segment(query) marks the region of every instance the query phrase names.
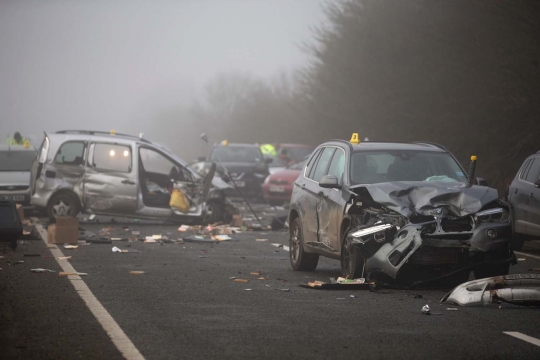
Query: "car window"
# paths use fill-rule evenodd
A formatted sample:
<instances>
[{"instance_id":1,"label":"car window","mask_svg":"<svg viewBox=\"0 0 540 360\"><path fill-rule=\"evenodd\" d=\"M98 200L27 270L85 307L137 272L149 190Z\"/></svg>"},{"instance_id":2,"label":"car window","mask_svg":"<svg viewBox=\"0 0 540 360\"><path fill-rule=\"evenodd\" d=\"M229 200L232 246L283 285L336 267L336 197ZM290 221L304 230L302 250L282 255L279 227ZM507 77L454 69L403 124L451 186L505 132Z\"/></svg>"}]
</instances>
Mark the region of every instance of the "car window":
<instances>
[{"instance_id":1,"label":"car window","mask_svg":"<svg viewBox=\"0 0 540 360\"><path fill-rule=\"evenodd\" d=\"M310 176L315 164L316 164L318 157L320 154L322 150L323 149L319 149L311 158L308 163L306 167L305 173L305 177L310 178L311 180L311 176Z\"/></svg>"},{"instance_id":2,"label":"car window","mask_svg":"<svg viewBox=\"0 0 540 360\"><path fill-rule=\"evenodd\" d=\"M529 168L528 172L525 178L525 181L532 183L536 182L538 178L540 170L540 158L533 158L532 163Z\"/></svg>"},{"instance_id":3,"label":"car window","mask_svg":"<svg viewBox=\"0 0 540 360\"><path fill-rule=\"evenodd\" d=\"M146 172L172 176L174 180L183 181L188 181L192 180L191 174L188 170L181 166L179 166L160 153L156 151L146 148L140 148L139 152L143 170Z\"/></svg>"},{"instance_id":4,"label":"car window","mask_svg":"<svg viewBox=\"0 0 540 360\"><path fill-rule=\"evenodd\" d=\"M258 147L226 146L220 146L214 148L209 159L216 162L232 162L251 163L255 163L260 161L264 158Z\"/></svg>"},{"instance_id":5,"label":"car window","mask_svg":"<svg viewBox=\"0 0 540 360\"><path fill-rule=\"evenodd\" d=\"M36 153L32 151L21 151L13 150L11 151L4 151L0 152L0 171L31 171L32 163L36 156Z\"/></svg>"},{"instance_id":6,"label":"car window","mask_svg":"<svg viewBox=\"0 0 540 360\"><path fill-rule=\"evenodd\" d=\"M84 166L84 157L86 146L85 142L71 141L63 144L58 151L55 158L55 163L60 164L78 166Z\"/></svg>"},{"instance_id":7,"label":"car window","mask_svg":"<svg viewBox=\"0 0 540 360\"><path fill-rule=\"evenodd\" d=\"M523 179L522 180L526 177L527 171L533 159L530 159L526 160L521 170L519 175L519 179Z\"/></svg>"},{"instance_id":8,"label":"car window","mask_svg":"<svg viewBox=\"0 0 540 360\"><path fill-rule=\"evenodd\" d=\"M334 154L333 158L332 158L328 172L328 175L333 175L337 177L340 182L341 183L343 176L344 171L345 155L344 151L341 149L337 149Z\"/></svg>"},{"instance_id":9,"label":"car window","mask_svg":"<svg viewBox=\"0 0 540 360\"><path fill-rule=\"evenodd\" d=\"M363 151L354 153L351 158L351 166L350 179L352 184L370 184L393 181L431 181L454 182L466 182L467 178L462 169L453 157L449 153L402 150L397 151L390 150L383 151Z\"/></svg>"},{"instance_id":10,"label":"car window","mask_svg":"<svg viewBox=\"0 0 540 360\"><path fill-rule=\"evenodd\" d=\"M97 143L94 148L93 155L92 166L97 169L123 172L127 173L131 171L132 156L131 155L131 148L127 146L114 144L102 143Z\"/></svg>"},{"instance_id":11,"label":"car window","mask_svg":"<svg viewBox=\"0 0 540 360\"><path fill-rule=\"evenodd\" d=\"M315 181L319 182L324 175L328 167L328 165L335 150L335 148L331 147L325 147L317 163L312 179Z\"/></svg>"}]
</instances>

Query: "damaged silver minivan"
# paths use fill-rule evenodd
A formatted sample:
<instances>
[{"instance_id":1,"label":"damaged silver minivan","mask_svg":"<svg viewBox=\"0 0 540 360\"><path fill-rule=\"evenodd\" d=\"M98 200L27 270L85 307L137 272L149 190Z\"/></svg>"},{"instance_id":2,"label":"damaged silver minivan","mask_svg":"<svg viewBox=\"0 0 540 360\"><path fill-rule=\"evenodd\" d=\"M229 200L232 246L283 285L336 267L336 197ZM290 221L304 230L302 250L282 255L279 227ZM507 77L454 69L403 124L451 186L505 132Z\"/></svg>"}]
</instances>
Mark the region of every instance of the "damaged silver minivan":
<instances>
[{"instance_id":1,"label":"damaged silver minivan","mask_svg":"<svg viewBox=\"0 0 540 360\"><path fill-rule=\"evenodd\" d=\"M467 281L470 271L480 278L507 274L511 263L517 262L509 246L511 227L508 205L499 199L496 189L487 187L485 180L479 178L473 181L475 158L468 175L453 155L440 145L421 143L403 144L399 143L365 142L355 145L338 139L321 144L313 153L294 185L289 216L290 232L290 261L294 270L314 270L321 255L341 260L342 276L352 278L364 277L371 280L410 286L443 278L456 284Z\"/></svg>"},{"instance_id":2,"label":"damaged silver minivan","mask_svg":"<svg viewBox=\"0 0 540 360\"><path fill-rule=\"evenodd\" d=\"M145 139L127 135L93 131L60 131L53 134L45 134L39 153L32 166L31 177L31 202L36 208L45 210L50 219L54 219L58 216L67 215L73 216L81 211L86 213L160 220L168 220L180 223L211 223L231 219L233 209L223 195L223 189L231 187L218 177L214 177L216 167L214 163L198 163L189 165L165 148ZM184 208L171 207L171 195L175 190L180 190Z\"/></svg>"}]
</instances>

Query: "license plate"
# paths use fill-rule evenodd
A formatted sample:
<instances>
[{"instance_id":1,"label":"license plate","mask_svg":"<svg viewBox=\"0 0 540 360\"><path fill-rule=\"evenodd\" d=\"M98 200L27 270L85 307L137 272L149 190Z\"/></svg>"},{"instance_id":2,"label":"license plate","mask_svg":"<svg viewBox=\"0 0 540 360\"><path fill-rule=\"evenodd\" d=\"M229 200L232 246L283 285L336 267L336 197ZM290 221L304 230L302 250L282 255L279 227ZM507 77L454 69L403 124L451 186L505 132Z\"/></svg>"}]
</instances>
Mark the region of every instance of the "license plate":
<instances>
[{"instance_id":1,"label":"license plate","mask_svg":"<svg viewBox=\"0 0 540 360\"><path fill-rule=\"evenodd\" d=\"M282 186L270 186L269 190L272 192L284 192L285 190L286 189Z\"/></svg>"},{"instance_id":2,"label":"license plate","mask_svg":"<svg viewBox=\"0 0 540 360\"><path fill-rule=\"evenodd\" d=\"M245 187L245 183L246 182L242 181L235 180L234 183L235 183L237 187Z\"/></svg>"},{"instance_id":3,"label":"license plate","mask_svg":"<svg viewBox=\"0 0 540 360\"><path fill-rule=\"evenodd\" d=\"M0 200L9 201L23 201L25 200L25 196L23 195L0 195Z\"/></svg>"}]
</instances>

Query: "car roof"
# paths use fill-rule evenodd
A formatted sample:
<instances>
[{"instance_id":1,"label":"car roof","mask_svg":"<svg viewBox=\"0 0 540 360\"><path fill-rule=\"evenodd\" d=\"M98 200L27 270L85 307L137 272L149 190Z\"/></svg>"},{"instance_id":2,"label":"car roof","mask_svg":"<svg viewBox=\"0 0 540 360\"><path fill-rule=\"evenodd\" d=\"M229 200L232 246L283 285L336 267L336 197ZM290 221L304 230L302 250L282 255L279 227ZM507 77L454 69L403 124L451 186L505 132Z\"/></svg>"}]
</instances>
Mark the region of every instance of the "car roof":
<instances>
[{"instance_id":1,"label":"car roof","mask_svg":"<svg viewBox=\"0 0 540 360\"><path fill-rule=\"evenodd\" d=\"M217 144L213 147L242 147L257 148L258 150L259 146L258 145L246 143L229 143L228 145L218 144Z\"/></svg>"},{"instance_id":2,"label":"car roof","mask_svg":"<svg viewBox=\"0 0 540 360\"><path fill-rule=\"evenodd\" d=\"M304 144L288 143L280 143L278 147L280 148L284 147L285 148L315 148L316 146Z\"/></svg>"},{"instance_id":3,"label":"car roof","mask_svg":"<svg viewBox=\"0 0 540 360\"><path fill-rule=\"evenodd\" d=\"M329 140L321 145L338 145L343 146L345 145L350 147L352 151L365 151L388 150L400 150L421 151L444 152L448 151L442 146L437 144L429 143L424 143L420 142L416 143L383 142L368 141L362 142L356 145L344 140Z\"/></svg>"}]
</instances>

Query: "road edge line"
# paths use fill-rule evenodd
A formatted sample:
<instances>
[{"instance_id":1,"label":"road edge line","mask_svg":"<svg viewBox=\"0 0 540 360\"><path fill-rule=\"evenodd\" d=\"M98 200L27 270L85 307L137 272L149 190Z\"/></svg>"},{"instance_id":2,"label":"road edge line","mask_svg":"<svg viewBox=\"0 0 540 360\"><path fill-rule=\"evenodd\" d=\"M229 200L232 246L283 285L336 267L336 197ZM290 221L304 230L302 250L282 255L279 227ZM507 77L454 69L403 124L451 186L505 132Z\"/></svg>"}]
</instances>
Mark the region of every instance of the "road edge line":
<instances>
[{"instance_id":1,"label":"road edge line","mask_svg":"<svg viewBox=\"0 0 540 360\"><path fill-rule=\"evenodd\" d=\"M77 275L71 275L67 277L88 308L102 327L112 341L115 346L124 357L128 360L143 360L145 359L122 329L91 291L84 281ZM68 260L58 260L58 257L64 257L62 251L54 244L47 244L47 232L38 221L34 221L34 225L40 236L55 259L64 272L77 272Z\"/></svg>"},{"instance_id":2,"label":"road edge line","mask_svg":"<svg viewBox=\"0 0 540 360\"><path fill-rule=\"evenodd\" d=\"M540 339L535 338L521 333L519 332L504 332L502 333L511 336L529 343L537 346L540 347Z\"/></svg>"}]
</instances>

